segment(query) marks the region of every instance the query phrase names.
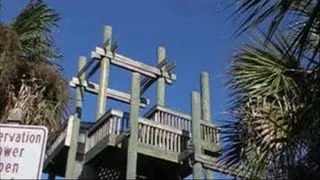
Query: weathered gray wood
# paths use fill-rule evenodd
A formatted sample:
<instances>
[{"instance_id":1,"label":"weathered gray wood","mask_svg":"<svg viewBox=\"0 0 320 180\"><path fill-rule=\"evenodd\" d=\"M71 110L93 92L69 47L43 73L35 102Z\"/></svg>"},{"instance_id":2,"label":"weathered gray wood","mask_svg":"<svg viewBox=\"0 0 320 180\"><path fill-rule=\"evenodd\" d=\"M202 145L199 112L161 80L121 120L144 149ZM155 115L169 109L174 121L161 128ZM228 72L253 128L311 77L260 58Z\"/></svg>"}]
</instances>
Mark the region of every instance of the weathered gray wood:
<instances>
[{"instance_id":1,"label":"weathered gray wood","mask_svg":"<svg viewBox=\"0 0 320 180\"><path fill-rule=\"evenodd\" d=\"M79 77L88 70L91 65L97 60L93 59L90 59L89 62L87 62L85 66L78 72L77 73L76 77Z\"/></svg>"},{"instance_id":2,"label":"weathered gray wood","mask_svg":"<svg viewBox=\"0 0 320 180\"><path fill-rule=\"evenodd\" d=\"M176 66L176 62L169 62L171 63L167 63L164 67L164 70L168 72L169 72L175 68Z\"/></svg>"},{"instance_id":3,"label":"weathered gray wood","mask_svg":"<svg viewBox=\"0 0 320 180\"><path fill-rule=\"evenodd\" d=\"M144 94L144 92L157 80L152 78L146 77L144 77L141 82L140 85L141 89L140 94L140 96Z\"/></svg>"},{"instance_id":4,"label":"weathered gray wood","mask_svg":"<svg viewBox=\"0 0 320 180\"><path fill-rule=\"evenodd\" d=\"M129 137L130 133L131 132L127 131L125 132L124 132L117 136L115 140L115 145L117 145L121 143L126 139Z\"/></svg>"},{"instance_id":5,"label":"weathered gray wood","mask_svg":"<svg viewBox=\"0 0 320 180\"><path fill-rule=\"evenodd\" d=\"M157 81L157 89L156 104L160 106L164 106L165 104L165 81L164 77L159 77ZM158 47L157 50L157 65L160 66L162 65L165 60L166 56L166 49L163 47Z\"/></svg>"},{"instance_id":6,"label":"weathered gray wood","mask_svg":"<svg viewBox=\"0 0 320 180\"><path fill-rule=\"evenodd\" d=\"M202 114L202 119L205 121L210 122L211 120L211 112L210 97L209 80L209 76L207 72L201 72L200 77L201 96Z\"/></svg>"},{"instance_id":7,"label":"weathered gray wood","mask_svg":"<svg viewBox=\"0 0 320 180\"><path fill-rule=\"evenodd\" d=\"M158 147L148 144L142 143L138 143L138 146L137 151L140 153L148 156L157 158L165 160L170 162L177 163L178 163L178 157L179 153L177 152L172 151L163 149L161 149Z\"/></svg>"},{"instance_id":8,"label":"weathered gray wood","mask_svg":"<svg viewBox=\"0 0 320 180\"><path fill-rule=\"evenodd\" d=\"M183 133L181 129L179 129L163 124L158 122L152 121L148 119L140 117L139 119L139 123L140 123L150 126L154 127L158 129L167 130L165 131L174 132L172 133L183 135Z\"/></svg>"},{"instance_id":9,"label":"weathered gray wood","mask_svg":"<svg viewBox=\"0 0 320 180\"><path fill-rule=\"evenodd\" d=\"M86 76L86 80L90 79L94 74L100 67L101 65L99 61L98 63L96 63L94 67L90 70Z\"/></svg>"},{"instance_id":10,"label":"weathered gray wood","mask_svg":"<svg viewBox=\"0 0 320 180\"><path fill-rule=\"evenodd\" d=\"M122 55L116 53L108 52L107 51L106 56L111 59L111 63L122 68L129 69L127 70L135 71L141 73L141 74L152 78L163 77L169 80L176 80L176 75L172 73L165 72L161 72L161 70L157 68L143 63L132 59ZM169 85L172 82L168 82Z\"/></svg>"},{"instance_id":11,"label":"weathered gray wood","mask_svg":"<svg viewBox=\"0 0 320 180\"><path fill-rule=\"evenodd\" d=\"M93 126L89 129L87 133L88 135L89 136L102 126L102 124L106 123L106 121L109 121L112 116L116 116L122 118L124 114L121 110L111 109L109 111L99 118Z\"/></svg>"},{"instance_id":12,"label":"weathered gray wood","mask_svg":"<svg viewBox=\"0 0 320 180\"><path fill-rule=\"evenodd\" d=\"M77 87L76 90L76 111L74 116L72 125L73 125L71 138L70 142L70 146L68 150L67 162L65 176L66 179L75 179L75 168L74 164L76 163L76 156L77 152L78 140L80 125L82 106L83 101L82 99L81 88L83 87ZM82 70L86 63L86 59L84 56L80 56L78 61L78 72ZM81 80L85 79L85 73L83 73L80 77Z\"/></svg>"},{"instance_id":13,"label":"weathered gray wood","mask_svg":"<svg viewBox=\"0 0 320 180\"><path fill-rule=\"evenodd\" d=\"M179 162L183 161L189 157L194 154L194 147L193 146L189 146L188 148L183 151L183 152L179 154L178 158Z\"/></svg>"},{"instance_id":14,"label":"weathered gray wood","mask_svg":"<svg viewBox=\"0 0 320 180\"><path fill-rule=\"evenodd\" d=\"M97 119L105 113L106 103L107 99L106 99L109 80L110 61L109 60L107 57L102 57L100 64L101 64L100 73L100 83L101 88L99 88L98 101L97 107L96 118ZM112 30L111 26L104 26L103 39L103 44L106 44L106 41L108 41L107 46L104 47L104 50L107 52L111 50L111 46Z\"/></svg>"},{"instance_id":15,"label":"weathered gray wood","mask_svg":"<svg viewBox=\"0 0 320 180\"><path fill-rule=\"evenodd\" d=\"M206 169L210 169L213 171L219 172L225 174L237 177L246 177L246 174L242 173L243 172L239 169L232 167L228 167L223 165L219 162L218 162L216 158L202 154L196 154L195 156L195 160L203 163L203 165Z\"/></svg>"},{"instance_id":16,"label":"weathered gray wood","mask_svg":"<svg viewBox=\"0 0 320 180\"><path fill-rule=\"evenodd\" d=\"M201 138L200 131L200 121L201 116L200 107L200 95L198 92L194 91L193 90L191 97L191 106L192 130L192 143L194 147L194 155L201 154L201 146L200 142ZM200 162L196 161L195 162L193 166L193 178L195 179L199 179L201 178L201 174L202 166Z\"/></svg>"},{"instance_id":17,"label":"weathered gray wood","mask_svg":"<svg viewBox=\"0 0 320 180\"><path fill-rule=\"evenodd\" d=\"M130 130L130 134L127 153L127 164L126 175L126 179L136 179L137 171L137 152L138 140L137 142L138 136L138 128L139 112L140 82L140 74L136 72L132 72L131 89L131 96L130 111L129 124Z\"/></svg>"},{"instance_id":18,"label":"weathered gray wood","mask_svg":"<svg viewBox=\"0 0 320 180\"><path fill-rule=\"evenodd\" d=\"M69 84L70 86L75 88L76 86L82 84L80 85L84 86L86 91L91 93L94 94L98 94L99 92L100 86L97 84L92 82L84 81L81 84L78 78L75 77L74 76ZM107 88L107 97L111 99L119 101L125 103L130 104L131 95L128 93L127 93L109 88ZM150 100L142 97L140 99L140 107L144 108L149 104Z\"/></svg>"}]
</instances>

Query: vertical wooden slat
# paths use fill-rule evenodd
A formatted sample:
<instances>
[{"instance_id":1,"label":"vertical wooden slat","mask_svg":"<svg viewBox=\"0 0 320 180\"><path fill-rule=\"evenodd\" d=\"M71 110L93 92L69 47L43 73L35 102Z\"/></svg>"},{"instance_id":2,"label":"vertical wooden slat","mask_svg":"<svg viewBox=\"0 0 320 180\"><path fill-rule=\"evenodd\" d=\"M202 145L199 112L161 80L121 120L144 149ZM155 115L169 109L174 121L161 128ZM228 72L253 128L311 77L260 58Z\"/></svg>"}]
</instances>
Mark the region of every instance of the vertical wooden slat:
<instances>
[{"instance_id":1,"label":"vertical wooden slat","mask_svg":"<svg viewBox=\"0 0 320 180\"><path fill-rule=\"evenodd\" d=\"M146 138L147 134L146 131L147 133L146 129L146 125L143 125L143 129L142 134L143 132L142 137L142 142L145 143L146 143Z\"/></svg>"},{"instance_id":2,"label":"vertical wooden slat","mask_svg":"<svg viewBox=\"0 0 320 180\"><path fill-rule=\"evenodd\" d=\"M158 146L158 129L156 128L154 128L155 134L155 146Z\"/></svg>"},{"instance_id":3,"label":"vertical wooden slat","mask_svg":"<svg viewBox=\"0 0 320 180\"><path fill-rule=\"evenodd\" d=\"M177 144L178 148L178 152L181 152L181 137L182 136L178 135L177 142L178 146Z\"/></svg>"},{"instance_id":4,"label":"vertical wooden slat","mask_svg":"<svg viewBox=\"0 0 320 180\"><path fill-rule=\"evenodd\" d=\"M173 139L174 137L174 133L170 133L170 150L173 151L174 151L173 145L173 141L175 141Z\"/></svg>"},{"instance_id":5,"label":"vertical wooden slat","mask_svg":"<svg viewBox=\"0 0 320 180\"><path fill-rule=\"evenodd\" d=\"M112 134L112 127L113 117L110 117L108 122L109 124L109 134Z\"/></svg>"},{"instance_id":6,"label":"vertical wooden slat","mask_svg":"<svg viewBox=\"0 0 320 180\"><path fill-rule=\"evenodd\" d=\"M212 135L213 131L212 133L212 128L208 127L209 131L209 136L210 134L209 139L210 137L209 141L212 142L213 142L213 136Z\"/></svg>"},{"instance_id":7,"label":"vertical wooden slat","mask_svg":"<svg viewBox=\"0 0 320 180\"><path fill-rule=\"evenodd\" d=\"M147 129L146 136L146 143L149 144L150 144L150 126L145 127L147 128L146 131Z\"/></svg>"},{"instance_id":8,"label":"vertical wooden slat","mask_svg":"<svg viewBox=\"0 0 320 180\"><path fill-rule=\"evenodd\" d=\"M168 131L165 131L165 147L163 147L167 150L169 150L168 136Z\"/></svg>"},{"instance_id":9,"label":"vertical wooden slat","mask_svg":"<svg viewBox=\"0 0 320 180\"><path fill-rule=\"evenodd\" d=\"M159 147L162 148L163 146L163 130L159 129Z\"/></svg>"},{"instance_id":10,"label":"vertical wooden slat","mask_svg":"<svg viewBox=\"0 0 320 180\"><path fill-rule=\"evenodd\" d=\"M174 133L173 136L173 149L176 153L177 149L177 143L176 138L177 140L177 134Z\"/></svg>"},{"instance_id":11,"label":"vertical wooden slat","mask_svg":"<svg viewBox=\"0 0 320 180\"><path fill-rule=\"evenodd\" d=\"M154 143L155 141L154 136L155 138L154 128L152 127L150 127L150 135L151 141L151 145L152 145L156 144Z\"/></svg>"}]
</instances>

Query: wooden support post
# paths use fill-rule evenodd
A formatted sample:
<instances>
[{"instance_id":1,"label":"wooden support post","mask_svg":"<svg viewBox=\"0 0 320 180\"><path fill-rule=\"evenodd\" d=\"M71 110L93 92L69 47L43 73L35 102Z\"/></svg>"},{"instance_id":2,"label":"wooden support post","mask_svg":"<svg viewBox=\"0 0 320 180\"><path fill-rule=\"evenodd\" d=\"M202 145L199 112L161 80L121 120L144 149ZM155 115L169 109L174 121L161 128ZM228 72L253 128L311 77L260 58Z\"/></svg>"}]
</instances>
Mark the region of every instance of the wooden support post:
<instances>
[{"instance_id":1,"label":"wooden support post","mask_svg":"<svg viewBox=\"0 0 320 180\"><path fill-rule=\"evenodd\" d=\"M157 91L156 104L160 106L164 106L165 104L165 79L164 77L160 77L157 81ZM166 49L163 47L159 46L157 49L157 63L158 65L164 61L165 61L166 55Z\"/></svg>"},{"instance_id":2,"label":"wooden support post","mask_svg":"<svg viewBox=\"0 0 320 180\"><path fill-rule=\"evenodd\" d=\"M201 150L200 137L201 139L200 132L200 120L201 116L200 107L200 96L199 92L193 91L191 97L191 108L192 116L191 114L192 126L192 142L194 146L194 155L201 154ZM196 179L200 179L201 177L202 164L199 162L195 161L194 165L193 166L193 178Z\"/></svg>"},{"instance_id":3,"label":"wooden support post","mask_svg":"<svg viewBox=\"0 0 320 180\"><path fill-rule=\"evenodd\" d=\"M100 87L98 97L98 102L96 115L96 119L98 119L105 113L106 109L106 102L107 98L106 98L109 79L110 61L107 57L103 57L101 60L100 65L101 63L100 74ZM111 51L112 26L106 26L104 27L103 36L103 40L104 48L105 52Z\"/></svg>"},{"instance_id":4,"label":"wooden support post","mask_svg":"<svg viewBox=\"0 0 320 180\"><path fill-rule=\"evenodd\" d=\"M80 125L82 109L83 99L82 100L83 92L83 87L78 86L76 89L76 111L73 120L72 132L71 137L70 146L68 150L67 162L65 175L65 179L76 179L75 174L75 170L76 158L77 150L78 140ZM78 73L85 66L86 62L86 57L82 56L80 56L78 60ZM85 79L85 73L83 73L80 77L81 81Z\"/></svg>"},{"instance_id":5,"label":"wooden support post","mask_svg":"<svg viewBox=\"0 0 320 180\"><path fill-rule=\"evenodd\" d=\"M127 164L126 175L126 179L136 179L137 163L137 155L138 135L138 130L139 110L140 89L140 74L136 72L132 72L131 89L131 96L130 111L129 124L130 132L128 148L127 153Z\"/></svg>"},{"instance_id":6,"label":"wooden support post","mask_svg":"<svg viewBox=\"0 0 320 180\"><path fill-rule=\"evenodd\" d=\"M202 113L202 119L205 121L211 122L211 113L210 96L209 80L209 76L207 72L201 72L200 76L201 86L201 95Z\"/></svg>"},{"instance_id":7,"label":"wooden support post","mask_svg":"<svg viewBox=\"0 0 320 180\"><path fill-rule=\"evenodd\" d=\"M200 76L201 98L201 106L202 118L204 121L211 122L211 114L210 97L209 79L209 74L206 72L201 72ZM208 179L212 179L212 171L208 169L205 169L205 178Z\"/></svg>"}]
</instances>

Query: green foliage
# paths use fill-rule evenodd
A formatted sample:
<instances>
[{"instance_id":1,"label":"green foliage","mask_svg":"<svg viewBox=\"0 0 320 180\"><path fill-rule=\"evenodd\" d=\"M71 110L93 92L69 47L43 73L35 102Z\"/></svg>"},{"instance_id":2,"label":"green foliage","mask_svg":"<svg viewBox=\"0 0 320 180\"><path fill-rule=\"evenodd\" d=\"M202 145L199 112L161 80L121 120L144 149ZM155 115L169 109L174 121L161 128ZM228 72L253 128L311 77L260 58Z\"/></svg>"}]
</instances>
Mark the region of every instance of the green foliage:
<instances>
[{"instance_id":1,"label":"green foliage","mask_svg":"<svg viewBox=\"0 0 320 180\"><path fill-rule=\"evenodd\" d=\"M1 95L0 100L0 114L1 112L0 122L5 124L10 109L19 108L23 110L24 114L22 123L32 125L44 125L48 127L50 134L52 134L60 128L62 121L68 113L67 105L69 99L67 91L68 85L58 70L60 64L53 60L61 57L55 49L53 38L53 28L57 27L57 23L60 18L59 14L54 10L49 8L43 1L37 0L31 0L12 22L0 25L0 32L1 36L0 43L0 91Z\"/></svg>"},{"instance_id":2,"label":"green foliage","mask_svg":"<svg viewBox=\"0 0 320 180\"><path fill-rule=\"evenodd\" d=\"M319 176L320 168L319 144L320 140L320 58L319 43L320 31L319 27L320 23L320 0L282 0L276 1L270 0L244 0L236 13L248 14L238 31L241 33L259 25L267 25L266 31L258 31L251 34L252 42L245 45L239 49L231 59L231 63L228 69L229 80L228 85L232 97L230 111L235 121L229 121L222 127L223 139L226 145L223 149L222 163L239 168L253 179L276 178L292 179L297 178L313 178ZM288 19L293 19L298 23L283 29L280 25L285 26ZM289 13L296 13L296 16L287 19Z\"/></svg>"}]
</instances>

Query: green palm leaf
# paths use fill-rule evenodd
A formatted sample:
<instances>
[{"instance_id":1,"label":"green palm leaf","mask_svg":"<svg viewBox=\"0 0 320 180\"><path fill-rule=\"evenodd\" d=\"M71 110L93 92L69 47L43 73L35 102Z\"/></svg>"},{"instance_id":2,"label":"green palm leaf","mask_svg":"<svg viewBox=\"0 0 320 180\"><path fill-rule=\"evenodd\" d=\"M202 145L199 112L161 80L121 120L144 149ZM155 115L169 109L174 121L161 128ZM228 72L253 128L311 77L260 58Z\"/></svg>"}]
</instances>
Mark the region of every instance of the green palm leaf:
<instances>
[{"instance_id":1,"label":"green palm leaf","mask_svg":"<svg viewBox=\"0 0 320 180\"><path fill-rule=\"evenodd\" d=\"M53 35L53 27L57 27L57 23L60 18L59 14L55 12L55 10L48 7L43 1L39 0L31 0L15 19L12 21L11 25L18 35L20 43L23 48L23 53L22 55L30 61L48 61L53 59L51 58L57 58L61 56L56 52L52 35Z\"/></svg>"}]
</instances>

